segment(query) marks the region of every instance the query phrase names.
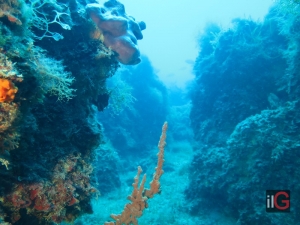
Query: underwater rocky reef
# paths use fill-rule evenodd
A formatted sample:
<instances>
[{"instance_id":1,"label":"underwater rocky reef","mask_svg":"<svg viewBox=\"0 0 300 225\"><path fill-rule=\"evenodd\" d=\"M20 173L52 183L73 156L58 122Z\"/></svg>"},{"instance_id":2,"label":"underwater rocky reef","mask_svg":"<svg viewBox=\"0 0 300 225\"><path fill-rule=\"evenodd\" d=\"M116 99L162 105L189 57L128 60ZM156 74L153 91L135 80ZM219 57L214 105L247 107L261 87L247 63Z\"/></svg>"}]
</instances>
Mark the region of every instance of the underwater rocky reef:
<instances>
[{"instance_id":1,"label":"underwater rocky reef","mask_svg":"<svg viewBox=\"0 0 300 225\"><path fill-rule=\"evenodd\" d=\"M293 4L278 4L271 8L263 22L256 22L245 19L235 19L231 28L223 31L218 25L212 24L207 26L204 33L199 40L201 50L196 61L194 68L196 77L194 85L191 91L192 107L190 117L196 143L194 149L195 153L190 170L190 184L186 191L186 198L192 214L197 215L214 212L239 224L299 224L299 203L300 143L300 104L299 100L300 88L300 16L299 11L292 10ZM291 213L266 213L266 190L290 190L292 198Z\"/></svg>"},{"instance_id":2,"label":"underwater rocky reef","mask_svg":"<svg viewBox=\"0 0 300 225\"><path fill-rule=\"evenodd\" d=\"M95 0L0 0L0 225L77 224L138 224L138 220L143 214L149 216L140 224L198 224L231 224L300 224L300 186L298 179L300 172L300 101L300 26L299 1L278 0L261 23L248 19L233 19L231 28L225 30L214 24L208 24L199 39L200 50L194 66L195 79L189 94L191 101L181 99L184 91L167 89L159 79L148 58L140 54L137 41L142 39L146 24L127 14L124 6L118 0L106 0L101 4ZM266 190L291 190L291 213L272 214L265 212ZM155 163L156 167L149 188L140 166L133 179L124 171L135 171L140 164L147 173ZM148 200L161 192L162 185L164 193L154 201L153 212L147 212ZM99 213L114 211L121 204L123 210L111 215L112 223ZM130 187L132 191L128 198L131 203L119 204L115 201L128 192ZM171 149L165 154L170 160L164 163L167 127ZM103 194L98 212L94 214L92 204ZM153 152L153 146L160 134L157 158ZM166 179L160 183L160 178L164 172L163 165ZM169 128L167 122L160 128L167 117L170 123ZM190 123L195 139L191 138ZM120 68L120 64L133 66ZM108 84L113 79L113 85Z\"/></svg>"},{"instance_id":3,"label":"underwater rocky reef","mask_svg":"<svg viewBox=\"0 0 300 225\"><path fill-rule=\"evenodd\" d=\"M137 39L142 39L141 30L145 29L145 22L136 23L134 18L126 15L124 6L117 1L111 0L101 5L95 1L75 0L23 0L0 0L0 7L0 151L0 224L50 224L65 221L72 222L81 214L93 212L89 200L99 194L98 187L103 180L96 180L93 172L95 159L102 139L101 127L96 118L97 112L103 110L108 104L109 95L105 83L107 78L112 76L119 67L119 63L131 64L140 62ZM105 16L95 15L90 4L99 11L105 10ZM97 164L106 158L98 158ZM115 161L110 160L112 168ZM117 16L114 9L119 9ZM120 24L115 28L115 23Z\"/></svg>"}]
</instances>

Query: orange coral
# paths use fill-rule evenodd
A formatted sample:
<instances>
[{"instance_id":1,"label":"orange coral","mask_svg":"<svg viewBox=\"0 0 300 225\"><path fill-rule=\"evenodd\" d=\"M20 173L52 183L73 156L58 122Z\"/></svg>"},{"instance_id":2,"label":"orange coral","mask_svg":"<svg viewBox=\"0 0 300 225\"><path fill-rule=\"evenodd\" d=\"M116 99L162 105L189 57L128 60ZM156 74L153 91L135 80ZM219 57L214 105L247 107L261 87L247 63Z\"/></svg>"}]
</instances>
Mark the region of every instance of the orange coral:
<instances>
[{"instance_id":1,"label":"orange coral","mask_svg":"<svg viewBox=\"0 0 300 225\"><path fill-rule=\"evenodd\" d=\"M144 209L148 207L147 199L153 198L153 196L161 191L160 186L160 181L159 183L160 178L163 173L162 167L164 160L164 148L166 144L165 139L166 141L167 122L165 122L162 129L162 133L159 141L158 148L159 148L158 157L157 167L155 168L155 172L152 180L150 184L150 189L144 189L146 179L146 175L143 176L140 186L138 186L142 170L140 166L138 168L138 173L134 179L133 188L132 194L127 198L132 202L127 204L126 204L124 209L122 213L117 215L112 213L111 218L115 220L115 222L105 222L104 225L124 225L122 224L128 225L132 224L134 225L138 225L138 221L137 218L141 217Z\"/></svg>"},{"instance_id":2,"label":"orange coral","mask_svg":"<svg viewBox=\"0 0 300 225\"><path fill-rule=\"evenodd\" d=\"M160 184L159 180L163 173L162 167L164 162L164 149L166 144L165 139L166 141L166 133L168 126L167 127L167 122L165 122L162 128L162 133L159 142L158 146L159 150L159 153L157 154L158 158L157 166L155 169L155 173L153 174L153 178L151 182L150 183L150 189L145 189L144 193L142 194L148 198L152 198L155 194L160 193Z\"/></svg>"},{"instance_id":3,"label":"orange coral","mask_svg":"<svg viewBox=\"0 0 300 225\"><path fill-rule=\"evenodd\" d=\"M0 13L0 18L6 16L9 22L19 25L22 25L22 23L20 19L19 19L14 15L12 14L20 14L20 11L18 9L11 7L11 3L3 3L5 4L1 4ZM17 4L13 7L17 7L18 4Z\"/></svg>"},{"instance_id":4,"label":"orange coral","mask_svg":"<svg viewBox=\"0 0 300 225\"><path fill-rule=\"evenodd\" d=\"M2 78L0 78L0 102L9 102L13 101L16 93L17 93L18 89L10 80Z\"/></svg>"}]
</instances>

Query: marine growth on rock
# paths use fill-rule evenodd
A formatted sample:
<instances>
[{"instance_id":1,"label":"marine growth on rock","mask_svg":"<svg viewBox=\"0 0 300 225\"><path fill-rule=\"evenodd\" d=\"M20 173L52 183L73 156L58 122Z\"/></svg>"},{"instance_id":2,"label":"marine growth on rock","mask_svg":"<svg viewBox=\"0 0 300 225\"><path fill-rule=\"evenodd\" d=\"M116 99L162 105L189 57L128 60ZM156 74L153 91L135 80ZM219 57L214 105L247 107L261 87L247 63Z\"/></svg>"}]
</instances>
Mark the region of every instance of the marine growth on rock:
<instances>
[{"instance_id":1,"label":"marine growth on rock","mask_svg":"<svg viewBox=\"0 0 300 225\"><path fill-rule=\"evenodd\" d=\"M88 14L95 23L99 29L102 33L104 38L104 44L109 48L113 50L117 55L117 59L120 63L128 65L133 65L137 64L141 61L140 57L140 53L139 49L137 45L137 40L143 39L142 30L146 29L146 24L142 21L139 22L135 20L135 18L126 14L124 5L119 2L115 0L109 0L102 5L95 3L86 5L86 10Z\"/></svg>"}]
</instances>

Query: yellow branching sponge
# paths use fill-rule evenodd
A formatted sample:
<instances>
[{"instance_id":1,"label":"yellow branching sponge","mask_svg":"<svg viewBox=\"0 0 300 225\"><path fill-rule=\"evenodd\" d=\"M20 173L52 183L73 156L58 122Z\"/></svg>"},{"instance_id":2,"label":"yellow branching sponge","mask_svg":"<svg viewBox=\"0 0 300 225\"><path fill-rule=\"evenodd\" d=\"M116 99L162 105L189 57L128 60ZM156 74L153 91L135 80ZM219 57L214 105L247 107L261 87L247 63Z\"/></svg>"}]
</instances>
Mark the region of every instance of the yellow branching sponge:
<instances>
[{"instance_id":1,"label":"yellow branching sponge","mask_svg":"<svg viewBox=\"0 0 300 225\"><path fill-rule=\"evenodd\" d=\"M103 225L128 225L132 224L135 225L139 225L137 220L142 214L144 209L148 207L147 200L155 195L161 191L160 186L160 181L159 183L160 178L163 173L162 167L164 160L164 148L166 144L165 139L166 141L167 122L165 122L162 128L162 133L159 142L158 146L159 150L158 155L158 161L152 181L150 183L150 189L144 189L146 178L146 174L144 174L143 178L139 187L138 187L140 176L142 170L140 166L138 168L138 172L134 179L133 188L132 194L127 198L132 202L127 204L126 204L124 209L122 213L117 215L113 214L111 216L116 222L107 222Z\"/></svg>"}]
</instances>

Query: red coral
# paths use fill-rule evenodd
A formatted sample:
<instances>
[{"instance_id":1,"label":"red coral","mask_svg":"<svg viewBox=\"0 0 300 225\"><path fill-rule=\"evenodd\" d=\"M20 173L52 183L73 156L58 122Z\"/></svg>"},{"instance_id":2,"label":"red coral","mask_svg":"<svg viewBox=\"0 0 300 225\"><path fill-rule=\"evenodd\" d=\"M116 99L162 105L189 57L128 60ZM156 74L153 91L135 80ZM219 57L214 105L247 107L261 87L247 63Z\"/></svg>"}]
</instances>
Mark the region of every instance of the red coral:
<instances>
[{"instance_id":1,"label":"red coral","mask_svg":"<svg viewBox=\"0 0 300 225\"><path fill-rule=\"evenodd\" d=\"M36 198L39 192L38 190L31 190L30 193L30 199L33 200Z\"/></svg>"},{"instance_id":2,"label":"red coral","mask_svg":"<svg viewBox=\"0 0 300 225\"><path fill-rule=\"evenodd\" d=\"M79 202L79 200L74 197L73 196L71 200L68 205L69 206L71 206Z\"/></svg>"},{"instance_id":3,"label":"red coral","mask_svg":"<svg viewBox=\"0 0 300 225\"><path fill-rule=\"evenodd\" d=\"M46 212L50 210L50 205L47 200L47 197L44 195L40 196L40 197L35 199L34 208L39 211L44 211Z\"/></svg>"},{"instance_id":4,"label":"red coral","mask_svg":"<svg viewBox=\"0 0 300 225\"><path fill-rule=\"evenodd\" d=\"M19 208L25 208L31 205L32 202L31 201L28 197L25 190L24 189L22 185L20 185L16 190L16 191L12 193L13 194L7 196L5 200L8 202L10 202L14 207Z\"/></svg>"}]
</instances>

